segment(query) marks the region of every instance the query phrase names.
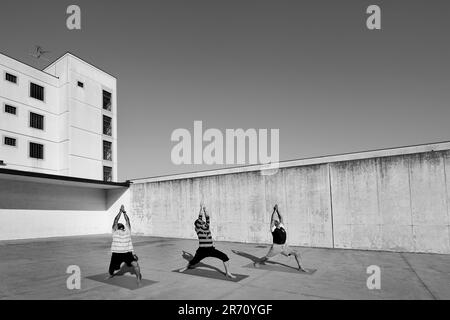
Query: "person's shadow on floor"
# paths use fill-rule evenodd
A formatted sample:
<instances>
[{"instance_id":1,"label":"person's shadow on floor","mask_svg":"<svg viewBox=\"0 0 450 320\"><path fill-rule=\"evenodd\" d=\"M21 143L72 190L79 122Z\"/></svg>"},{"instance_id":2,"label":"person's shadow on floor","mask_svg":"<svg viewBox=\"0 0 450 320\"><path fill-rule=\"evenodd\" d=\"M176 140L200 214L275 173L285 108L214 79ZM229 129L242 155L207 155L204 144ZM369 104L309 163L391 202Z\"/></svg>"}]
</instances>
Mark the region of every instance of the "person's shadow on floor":
<instances>
[{"instance_id":1,"label":"person's shadow on floor","mask_svg":"<svg viewBox=\"0 0 450 320\"><path fill-rule=\"evenodd\" d=\"M262 259L260 258L244 252L235 250L230 250L237 255L241 256L250 260L254 263L256 263L260 261ZM261 264L266 265L278 265L293 269L297 270L297 268L282 263L269 260L268 260Z\"/></svg>"},{"instance_id":2,"label":"person's shadow on floor","mask_svg":"<svg viewBox=\"0 0 450 320\"><path fill-rule=\"evenodd\" d=\"M216 271L224 275L226 275L227 274L218 268L201 262L197 264L196 264L193 269L197 268L198 267L203 267L211 269ZM195 257L190 253L183 250L183 254L182 255L185 260L189 262Z\"/></svg>"}]
</instances>

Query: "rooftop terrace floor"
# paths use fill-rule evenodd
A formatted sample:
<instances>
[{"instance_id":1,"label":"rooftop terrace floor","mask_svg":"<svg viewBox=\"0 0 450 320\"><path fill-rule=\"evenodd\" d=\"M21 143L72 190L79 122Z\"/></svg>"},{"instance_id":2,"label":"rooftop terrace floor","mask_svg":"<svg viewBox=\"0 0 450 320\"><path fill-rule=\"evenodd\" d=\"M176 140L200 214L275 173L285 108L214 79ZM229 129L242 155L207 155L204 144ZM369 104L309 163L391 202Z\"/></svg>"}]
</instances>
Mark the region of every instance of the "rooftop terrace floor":
<instances>
[{"instance_id":1,"label":"rooftop terrace floor","mask_svg":"<svg viewBox=\"0 0 450 320\"><path fill-rule=\"evenodd\" d=\"M95 275L106 274L109 267L111 235L96 235L57 238L5 241L0 241L0 299L220 299L398 299L450 299L450 255L402 253L352 250L312 248L298 247L305 268L318 270L312 274L299 273L285 266L276 266L276 271L244 267L252 263L253 257L261 257L268 251L269 245L216 242L216 248L225 252L230 258L231 272L249 276L238 282L225 281L215 268L223 270L222 261L207 257L195 272L206 270L217 272L218 279L206 278L172 271L186 265L187 253L194 254L198 243L194 240L134 236L133 241L144 279L155 281L152 285L135 288L135 279L129 275L121 276L120 281L127 284L128 288L97 281L87 278ZM381 289L372 290L367 289L367 266L376 265L381 268ZM69 265L78 265L81 271L81 289L68 290L66 282L69 275L66 271ZM273 261L294 267L296 263L293 258L278 256Z\"/></svg>"}]
</instances>

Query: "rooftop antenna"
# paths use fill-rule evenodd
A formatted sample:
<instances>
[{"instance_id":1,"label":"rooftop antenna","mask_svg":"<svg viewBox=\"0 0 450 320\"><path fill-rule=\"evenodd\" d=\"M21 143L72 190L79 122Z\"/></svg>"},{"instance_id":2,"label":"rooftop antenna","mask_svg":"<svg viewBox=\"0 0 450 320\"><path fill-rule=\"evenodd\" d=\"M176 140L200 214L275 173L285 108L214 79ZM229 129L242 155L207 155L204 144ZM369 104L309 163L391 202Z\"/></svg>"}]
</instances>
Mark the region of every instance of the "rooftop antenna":
<instances>
[{"instance_id":1,"label":"rooftop antenna","mask_svg":"<svg viewBox=\"0 0 450 320\"><path fill-rule=\"evenodd\" d=\"M40 63L40 61L45 60L43 61L50 62L50 60L46 57L44 56L45 54L50 52L43 49L43 47L39 45L35 45L35 47L34 52L29 54L31 56L35 58L39 69L41 68Z\"/></svg>"}]
</instances>

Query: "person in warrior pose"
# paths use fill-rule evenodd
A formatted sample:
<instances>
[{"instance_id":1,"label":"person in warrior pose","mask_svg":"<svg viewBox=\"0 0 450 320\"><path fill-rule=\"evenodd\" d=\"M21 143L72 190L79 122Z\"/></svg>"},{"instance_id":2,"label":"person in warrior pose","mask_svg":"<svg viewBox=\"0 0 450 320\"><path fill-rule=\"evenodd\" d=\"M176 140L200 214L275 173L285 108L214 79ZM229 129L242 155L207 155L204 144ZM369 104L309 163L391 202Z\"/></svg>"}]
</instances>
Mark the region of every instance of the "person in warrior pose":
<instances>
[{"instance_id":1,"label":"person in warrior pose","mask_svg":"<svg viewBox=\"0 0 450 320\"><path fill-rule=\"evenodd\" d=\"M298 270L303 272L307 272L303 268L300 263L300 257L299 253L295 250L291 248L286 244L287 234L286 229L283 223L283 219L276 204L273 209L273 212L271 218L270 226L273 238L273 243L267 254L262 258L254 263L255 268L259 266L280 253L287 257L293 255L298 265Z\"/></svg>"},{"instance_id":2,"label":"person in warrior pose","mask_svg":"<svg viewBox=\"0 0 450 320\"><path fill-rule=\"evenodd\" d=\"M124 205L122 205L119 212L115 218L112 227L112 243L111 250L112 254L109 269L109 278L113 277L123 268L125 264L129 267L134 267L138 285L139 285L142 279L142 275L140 271L140 267L137 261L137 256L132 252L134 251L131 239L131 227L130 220L125 210ZM119 221L122 212L126 222L126 227L121 223Z\"/></svg>"},{"instance_id":3,"label":"person in warrior pose","mask_svg":"<svg viewBox=\"0 0 450 320\"><path fill-rule=\"evenodd\" d=\"M228 256L224 253L216 249L214 246L210 229L210 216L205 207L201 202L200 206L200 210L198 218L194 223L195 228L199 241L199 246L193 259L189 262L187 266L179 270L179 272L183 272L188 269L192 269L202 260L207 257L214 257L222 260L224 265L226 276L230 278L235 278L235 276L230 273L229 260ZM203 215L205 216L205 220L203 219Z\"/></svg>"}]
</instances>

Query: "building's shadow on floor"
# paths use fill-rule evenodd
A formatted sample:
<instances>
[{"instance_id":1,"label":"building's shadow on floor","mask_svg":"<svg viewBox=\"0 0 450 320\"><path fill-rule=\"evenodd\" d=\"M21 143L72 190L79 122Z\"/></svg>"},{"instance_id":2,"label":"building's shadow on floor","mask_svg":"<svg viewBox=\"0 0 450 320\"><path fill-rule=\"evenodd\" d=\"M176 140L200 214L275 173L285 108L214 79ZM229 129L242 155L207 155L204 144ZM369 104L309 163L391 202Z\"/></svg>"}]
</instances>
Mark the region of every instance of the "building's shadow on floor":
<instances>
[{"instance_id":1,"label":"building's shadow on floor","mask_svg":"<svg viewBox=\"0 0 450 320\"><path fill-rule=\"evenodd\" d=\"M199 267L203 267L214 270L224 275L226 275L226 273L218 268L201 262L194 266L195 268ZM194 256L190 253L183 250L183 254L182 255L185 260L189 262L193 259Z\"/></svg>"}]
</instances>

